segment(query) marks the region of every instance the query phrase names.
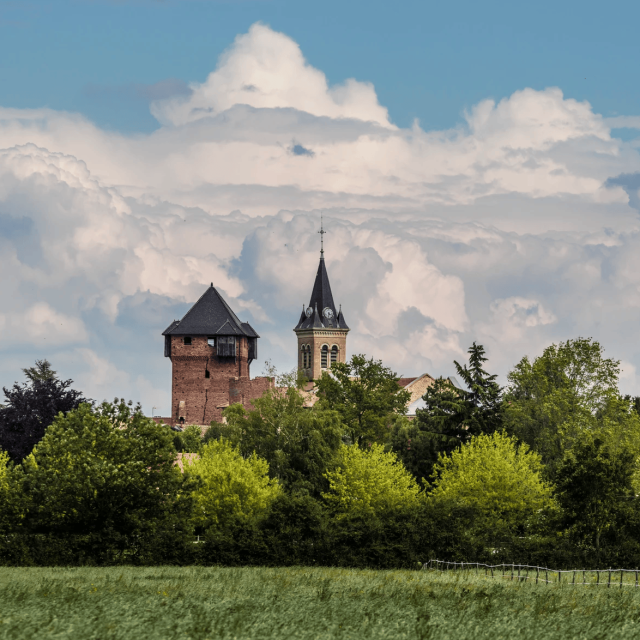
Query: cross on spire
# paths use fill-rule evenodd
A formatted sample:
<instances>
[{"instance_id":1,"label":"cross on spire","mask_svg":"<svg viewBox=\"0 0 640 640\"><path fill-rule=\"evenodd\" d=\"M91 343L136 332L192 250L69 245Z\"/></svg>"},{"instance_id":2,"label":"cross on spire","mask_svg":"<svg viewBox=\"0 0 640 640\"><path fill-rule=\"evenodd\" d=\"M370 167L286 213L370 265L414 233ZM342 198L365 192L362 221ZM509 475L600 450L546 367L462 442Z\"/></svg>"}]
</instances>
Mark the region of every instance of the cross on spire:
<instances>
[{"instance_id":1,"label":"cross on spire","mask_svg":"<svg viewBox=\"0 0 640 640\"><path fill-rule=\"evenodd\" d=\"M318 232L321 236L321 259L325 258L324 257L323 242L323 235L327 233L323 228L323 215L321 212L321 228Z\"/></svg>"}]
</instances>

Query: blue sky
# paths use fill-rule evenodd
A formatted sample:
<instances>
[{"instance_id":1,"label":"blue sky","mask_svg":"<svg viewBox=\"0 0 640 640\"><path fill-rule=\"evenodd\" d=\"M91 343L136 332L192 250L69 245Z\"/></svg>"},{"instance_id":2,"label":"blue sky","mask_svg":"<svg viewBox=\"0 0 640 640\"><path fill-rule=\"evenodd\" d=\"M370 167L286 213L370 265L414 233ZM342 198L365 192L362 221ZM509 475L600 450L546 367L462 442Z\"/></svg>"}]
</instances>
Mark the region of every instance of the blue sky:
<instances>
[{"instance_id":1,"label":"blue sky","mask_svg":"<svg viewBox=\"0 0 640 640\"><path fill-rule=\"evenodd\" d=\"M640 71L635 63L640 53L637 26L640 16L640 3L628 1L599 2L566 0L529 3L501 1L398 2L325 0L321 3L280 0L217 1L213 0L117 1L20 0L0 2L0 105L18 107L47 107L84 113L101 126L130 132L148 131L158 126L146 107L144 87L169 79L202 82L223 50L255 21L262 21L300 43L310 64L323 70L332 84L351 77L372 82L395 123L406 128L417 117L425 129L445 129L460 122L462 112L486 97L500 99L523 87L560 86L567 97L589 101L597 112L607 116L633 113L640 99Z\"/></svg>"},{"instance_id":2,"label":"blue sky","mask_svg":"<svg viewBox=\"0 0 640 640\"><path fill-rule=\"evenodd\" d=\"M212 281L240 316L260 332L260 357L287 371L296 365L295 325L317 269L319 212L324 212L326 258L335 299L351 328L347 351L380 358L402 376L451 375L473 340L483 344L501 381L523 355L535 356L551 343L584 335L599 340L621 364L621 390L640 396L640 93L637 28L640 4L628 2L471 2L423 3L166 0L124 2L0 1L0 386L12 384L35 359L47 357L59 372L96 400L123 395L167 415L170 397L170 364L163 356L162 329L185 312ZM263 363L254 363L251 373L261 375Z\"/></svg>"}]
</instances>

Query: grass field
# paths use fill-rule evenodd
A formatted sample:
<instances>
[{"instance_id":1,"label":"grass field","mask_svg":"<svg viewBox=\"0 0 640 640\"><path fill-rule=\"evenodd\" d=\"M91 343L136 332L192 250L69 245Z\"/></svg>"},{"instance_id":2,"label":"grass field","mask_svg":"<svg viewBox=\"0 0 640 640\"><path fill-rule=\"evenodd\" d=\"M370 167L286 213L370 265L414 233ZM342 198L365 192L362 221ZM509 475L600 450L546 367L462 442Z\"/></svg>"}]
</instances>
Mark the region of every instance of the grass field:
<instances>
[{"instance_id":1,"label":"grass field","mask_svg":"<svg viewBox=\"0 0 640 640\"><path fill-rule=\"evenodd\" d=\"M481 638L591 639L630 640L640 637L640 589L531 584L488 579L470 574L439 574L423 571L372 571L308 568L257 569L156 567L150 568L66 569L0 568L0 639L154 639L254 638L265 639L306 638L352 638L372 640L387 638L418 638L463 640Z\"/></svg>"}]
</instances>

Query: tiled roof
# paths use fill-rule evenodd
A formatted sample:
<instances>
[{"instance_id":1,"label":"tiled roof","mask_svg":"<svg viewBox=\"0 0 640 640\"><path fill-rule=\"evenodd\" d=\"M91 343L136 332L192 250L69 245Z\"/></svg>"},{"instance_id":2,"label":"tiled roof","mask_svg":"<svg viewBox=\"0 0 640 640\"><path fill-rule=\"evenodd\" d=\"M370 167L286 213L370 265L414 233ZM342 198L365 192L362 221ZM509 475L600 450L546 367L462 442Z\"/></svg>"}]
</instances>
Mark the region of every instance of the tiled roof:
<instances>
[{"instance_id":1,"label":"tiled roof","mask_svg":"<svg viewBox=\"0 0 640 640\"><path fill-rule=\"evenodd\" d=\"M321 257L309 304L306 310L303 310L298 324L294 330L301 330L317 328L330 328L349 329L342 313L341 309L336 309L333 298L326 268L324 258ZM329 318L324 313L326 308L330 310Z\"/></svg>"},{"instance_id":2,"label":"tiled roof","mask_svg":"<svg viewBox=\"0 0 640 640\"><path fill-rule=\"evenodd\" d=\"M252 338L260 337L248 323L241 322L233 311L212 284L180 321L174 321L165 331L162 335L189 335L193 336L202 335L212 336L219 335L227 336L234 335L242 335Z\"/></svg>"},{"instance_id":3,"label":"tiled roof","mask_svg":"<svg viewBox=\"0 0 640 640\"><path fill-rule=\"evenodd\" d=\"M404 388L405 387L412 382L418 378L414 377L412 378L400 378L397 382L399 386Z\"/></svg>"}]
</instances>

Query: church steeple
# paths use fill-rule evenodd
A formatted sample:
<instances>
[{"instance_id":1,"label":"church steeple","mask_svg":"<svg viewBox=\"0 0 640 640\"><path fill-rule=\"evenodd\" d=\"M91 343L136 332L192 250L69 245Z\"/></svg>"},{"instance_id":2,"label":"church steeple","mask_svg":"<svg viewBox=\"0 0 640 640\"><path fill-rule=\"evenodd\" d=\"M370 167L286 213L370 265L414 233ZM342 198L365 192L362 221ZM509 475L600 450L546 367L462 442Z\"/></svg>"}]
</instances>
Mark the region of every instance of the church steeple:
<instances>
[{"instance_id":1,"label":"church steeple","mask_svg":"<svg viewBox=\"0 0 640 640\"><path fill-rule=\"evenodd\" d=\"M319 378L323 369L329 369L332 363L345 361L346 355L346 335L349 330L341 310L336 309L332 293L324 258L323 237L326 232L323 227L323 222L321 217L321 245L320 260L309 304L306 308L304 307L298 323L294 330L298 336L299 368L305 371L306 375L312 379Z\"/></svg>"}]
</instances>

